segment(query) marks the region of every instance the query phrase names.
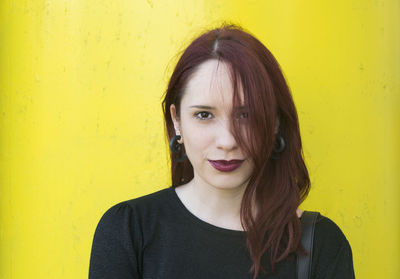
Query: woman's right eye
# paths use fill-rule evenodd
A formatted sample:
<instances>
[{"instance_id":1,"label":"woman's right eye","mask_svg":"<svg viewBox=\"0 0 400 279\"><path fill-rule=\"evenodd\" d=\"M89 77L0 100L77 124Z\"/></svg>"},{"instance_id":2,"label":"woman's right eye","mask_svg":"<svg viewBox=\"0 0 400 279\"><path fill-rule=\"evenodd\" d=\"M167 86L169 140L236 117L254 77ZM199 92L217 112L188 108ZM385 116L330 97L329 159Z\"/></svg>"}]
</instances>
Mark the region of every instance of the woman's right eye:
<instances>
[{"instance_id":1,"label":"woman's right eye","mask_svg":"<svg viewBox=\"0 0 400 279\"><path fill-rule=\"evenodd\" d=\"M201 120L203 120L210 119L212 116L212 114L208 112L204 111L199 112L195 113L195 117Z\"/></svg>"}]
</instances>

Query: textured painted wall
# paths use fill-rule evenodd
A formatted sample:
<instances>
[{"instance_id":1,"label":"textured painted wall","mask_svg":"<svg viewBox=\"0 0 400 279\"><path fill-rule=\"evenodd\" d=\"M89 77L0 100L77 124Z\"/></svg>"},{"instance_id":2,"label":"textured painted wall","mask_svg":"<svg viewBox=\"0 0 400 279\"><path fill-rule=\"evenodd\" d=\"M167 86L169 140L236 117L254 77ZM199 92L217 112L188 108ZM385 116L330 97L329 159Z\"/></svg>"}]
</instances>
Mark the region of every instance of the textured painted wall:
<instances>
[{"instance_id":1,"label":"textured painted wall","mask_svg":"<svg viewBox=\"0 0 400 279\"><path fill-rule=\"evenodd\" d=\"M399 278L400 238L400 176L398 172L400 165L400 86L398 77L400 73L400 6L398 0L280 1L210 1L138 1L55 1L1 0L0 8L0 278L83 278L87 276L91 244L95 227L104 211L117 202L146 194L169 186L167 147L165 143L160 102L170 73L179 54L189 41L206 27L216 26L222 19L241 24L265 43L278 59L291 87L299 114L305 154L312 180L312 192L302 208L321 212L335 221L342 229L352 245L355 268L357 278Z\"/></svg>"}]
</instances>

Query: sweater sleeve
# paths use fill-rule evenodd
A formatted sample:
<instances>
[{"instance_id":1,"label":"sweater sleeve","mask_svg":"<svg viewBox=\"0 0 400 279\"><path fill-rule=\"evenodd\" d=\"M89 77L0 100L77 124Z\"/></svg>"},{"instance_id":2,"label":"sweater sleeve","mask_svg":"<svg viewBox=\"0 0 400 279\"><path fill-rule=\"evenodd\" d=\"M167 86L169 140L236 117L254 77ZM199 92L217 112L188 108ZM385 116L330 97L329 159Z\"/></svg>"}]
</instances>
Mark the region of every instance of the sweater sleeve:
<instances>
[{"instance_id":1,"label":"sweater sleeve","mask_svg":"<svg viewBox=\"0 0 400 279\"><path fill-rule=\"evenodd\" d=\"M133 210L130 205L124 202L115 205L106 211L101 218L96 228L93 241L90 260L89 273L89 279L139 279L140 267L139 269L141 234L139 228L134 225L134 218Z\"/></svg>"},{"instance_id":2,"label":"sweater sleeve","mask_svg":"<svg viewBox=\"0 0 400 279\"><path fill-rule=\"evenodd\" d=\"M354 279L355 277L353 266L352 253L351 248L347 240L345 240L339 250L337 255L330 265L326 268L326 276L323 278L330 279Z\"/></svg>"},{"instance_id":3,"label":"sweater sleeve","mask_svg":"<svg viewBox=\"0 0 400 279\"><path fill-rule=\"evenodd\" d=\"M353 260L351 247L347 239L339 227L330 219L326 217L321 217L321 219L316 223L313 255L313 270L314 276L311 278L320 279L354 279L355 275L353 265Z\"/></svg>"}]
</instances>

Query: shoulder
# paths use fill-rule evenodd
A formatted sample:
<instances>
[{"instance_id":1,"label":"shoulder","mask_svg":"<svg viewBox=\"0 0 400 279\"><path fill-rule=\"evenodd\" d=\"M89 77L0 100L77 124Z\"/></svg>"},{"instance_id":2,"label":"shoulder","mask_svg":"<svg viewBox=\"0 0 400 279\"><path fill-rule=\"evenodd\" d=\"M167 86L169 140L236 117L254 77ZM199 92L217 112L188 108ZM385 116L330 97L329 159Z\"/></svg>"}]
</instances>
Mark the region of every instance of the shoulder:
<instances>
[{"instance_id":1,"label":"shoulder","mask_svg":"<svg viewBox=\"0 0 400 279\"><path fill-rule=\"evenodd\" d=\"M160 220L158 212L162 212L169 204L165 202L170 196L171 191L169 187L143 196L132 199L119 202L113 205L106 210L101 217L98 223L94 234L91 254L89 278L128 278L138 278L141 264L143 247L151 237L154 230Z\"/></svg>"},{"instance_id":2,"label":"shoulder","mask_svg":"<svg viewBox=\"0 0 400 279\"><path fill-rule=\"evenodd\" d=\"M143 218L146 218L146 215L153 214L161 209L166 206L166 202L170 197L169 193L171 192L172 188L166 188L149 194L128 200L122 201L115 204L108 208L103 214L98 224L97 230L105 230L103 229L111 230L119 228L120 229L124 226L130 226L134 223L137 223L143 220Z\"/></svg>"},{"instance_id":3,"label":"shoulder","mask_svg":"<svg viewBox=\"0 0 400 279\"><path fill-rule=\"evenodd\" d=\"M171 196L171 192L173 189L172 187L168 187L145 195L122 202L129 206L133 208L142 207L149 207L160 205L166 202Z\"/></svg>"},{"instance_id":4,"label":"shoulder","mask_svg":"<svg viewBox=\"0 0 400 279\"><path fill-rule=\"evenodd\" d=\"M170 197L169 193L173 190L170 186L169 188L165 188L142 196L127 200L119 202L113 205L107 209L103 215L103 218L106 218L110 216L125 216L130 213L142 210L151 209L155 209L153 208L164 204Z\"/></svg>"},{"instance_id":5,"label":"shoulder","mask_svg":"<svg viewBox=\"0 0 400 279\"><path fill-rule=\"evenodd\" d=\"M332 219L320 214L317 219L315 226L313 252L313 269L315 278L326 278L335 275L340 277L331 277L334 278L354 278L354 274L352 252L350 244L343 231Z\"/></svg>"},{"instance_id":6,"label":"shoulder","mask_svg":"<svg viewBox=\"0 0 400 279\"><path fill-rule=\"evenodd\" d=\"M328 248L325 246L336 247L340 247L343 245L348 244L348 240L340 227L331 219L321 214L318 215L315 226L314 238L315 244L322 246L324 248Z\"/></svg>"}]
</instances>

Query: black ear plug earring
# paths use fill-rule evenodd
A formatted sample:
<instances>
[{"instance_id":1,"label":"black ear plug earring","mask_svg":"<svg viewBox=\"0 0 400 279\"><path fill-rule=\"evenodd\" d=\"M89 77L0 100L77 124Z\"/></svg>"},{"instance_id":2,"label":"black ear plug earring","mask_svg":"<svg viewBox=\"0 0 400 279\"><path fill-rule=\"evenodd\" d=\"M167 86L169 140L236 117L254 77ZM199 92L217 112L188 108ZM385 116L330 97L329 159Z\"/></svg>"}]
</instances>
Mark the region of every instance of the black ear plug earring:
<instances>
[{"instance_id":1,"label":"black ear plug earring","mask_svg":"<svg viewBox=\"0 0 400 279\"><path fill-rule=\"evenodd\" d=\"M177 154L181 152L182 148L182 143L177 142L181 140L181 136L179 135L175 135L170 141L169 146L172 153ZM183 156L176 159L176 162L180 162L184 161L187 157L186 152Z\"/></svg>"},{"instance_id":2,"label":"black ear plug earring","mask_svg":"<svg viewBox=\"0 0 400 279\"><path fill-rule=\"evenodd\" d=\"M284 151L286 145L284 140L282 136L278 135L276 138L275 143L275 145L273 149L273 154L271 156L272 159L276 159L275 160L279 158L278 153L280 153Z\"/></svg>"}]
</instances>

